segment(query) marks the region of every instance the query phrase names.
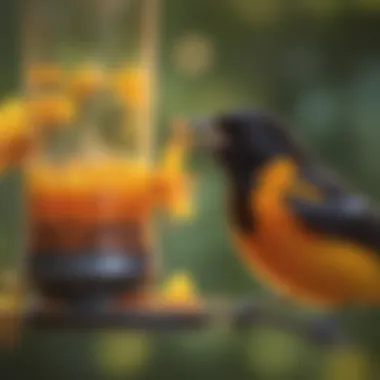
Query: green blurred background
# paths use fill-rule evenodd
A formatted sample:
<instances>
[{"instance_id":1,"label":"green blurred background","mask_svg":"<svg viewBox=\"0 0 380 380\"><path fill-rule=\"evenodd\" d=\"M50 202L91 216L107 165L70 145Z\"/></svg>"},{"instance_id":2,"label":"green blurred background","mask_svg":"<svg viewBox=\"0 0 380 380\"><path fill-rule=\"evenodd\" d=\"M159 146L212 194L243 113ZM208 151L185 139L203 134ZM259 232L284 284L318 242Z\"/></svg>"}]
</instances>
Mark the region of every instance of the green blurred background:
<instances>
[{"instance_id":1,"label":"green blurred background","mask_svg":"<svg viewBox=\"0 0 380 380\"><path fill-rule=\"evenodd\" d=\"M163 0L161 6L160 52L159 124L164 133L171 117L179 115L190 116L238 106L257 105L267 108L289 119L306 144L360 189L376 199L380 199L380 154L377 149L380 142L380 55L378 38L380 34L380 0ZM114 333L56 333L52 334L23 331L20 346L11 352L3 350L0 355L0 380L32 380L159 379L300 379L363 380L380 378L380 370L376 364L380 354L380 318L374 310L350 318L348 329L357 339L357 344L342 356L334 349L321 349L297 335L260 326L243 333L214 328L200 333L152 334L120 332ZM192 157L192 167L200 176L196 220L181 226L158 225L161 247L165 262L162 280L179 270L190 271L203 294L229 297L236 300L246 294L272 299L273 295L261 287L245 270L227 240L222 203L223 190L219 172L204 158ZM21 257L23 242L20 236L22 225L22 198L19 173L9 172L0 181L0 251L1 265L5 270L16 265ZM20 58L20 19L21 0L3 0L0 27L0 90L3 97L18 89ZM335 364L336 375L329 366Z\"/></svg>"}]
</instances>

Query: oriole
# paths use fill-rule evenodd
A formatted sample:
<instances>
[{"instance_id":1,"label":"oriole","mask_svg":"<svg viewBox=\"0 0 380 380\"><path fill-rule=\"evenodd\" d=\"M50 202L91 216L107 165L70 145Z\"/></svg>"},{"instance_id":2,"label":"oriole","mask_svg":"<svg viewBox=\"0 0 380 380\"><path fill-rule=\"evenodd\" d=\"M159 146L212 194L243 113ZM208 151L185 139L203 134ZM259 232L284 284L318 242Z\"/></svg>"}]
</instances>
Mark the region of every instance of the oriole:
<instances>
[{"instance_id":1,"label":"oriole","mask_svg":"<svg viewBox=\"0 0 380 380\"><path fill-rule=\"evenodd\" d=\"M213 156L225 173L229 190L228 209L231 231L236 246L249 269L279 293L291 297L295 300L315 306L332 306L377 305L380 301L380 213L376 205L332 174L301 146L283 123L265 112L250 110L241 112L221 114L202 121L193 121L190 125L196 137Z\"/></svg>"}]
</instances>

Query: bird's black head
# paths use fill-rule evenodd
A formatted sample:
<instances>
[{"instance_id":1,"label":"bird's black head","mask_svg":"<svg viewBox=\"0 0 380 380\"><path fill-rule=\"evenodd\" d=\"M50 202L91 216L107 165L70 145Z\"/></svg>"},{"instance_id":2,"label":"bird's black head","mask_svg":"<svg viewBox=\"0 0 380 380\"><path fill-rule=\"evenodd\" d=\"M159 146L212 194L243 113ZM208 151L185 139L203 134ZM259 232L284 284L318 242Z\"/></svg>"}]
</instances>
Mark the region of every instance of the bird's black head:
<instances>
[{"instance_id":1,"label":"bird's black head","mask_svg":"<svg viewBox=\"0 0 380 380\"><path fill-rule=\"evenodd\" d=\"M203 147L213 155L221 166L228 171L240 171L244 168L251 170L255 170L270 160L274 158L283 156L297 160L302 160L306 158L296 141L295 142L289 131L281 122L272 116L264 112L253 110L240 112L223 114L207 119L194 121L193 125L196 137L195 138Z\"/></svg>"}]
</instances>

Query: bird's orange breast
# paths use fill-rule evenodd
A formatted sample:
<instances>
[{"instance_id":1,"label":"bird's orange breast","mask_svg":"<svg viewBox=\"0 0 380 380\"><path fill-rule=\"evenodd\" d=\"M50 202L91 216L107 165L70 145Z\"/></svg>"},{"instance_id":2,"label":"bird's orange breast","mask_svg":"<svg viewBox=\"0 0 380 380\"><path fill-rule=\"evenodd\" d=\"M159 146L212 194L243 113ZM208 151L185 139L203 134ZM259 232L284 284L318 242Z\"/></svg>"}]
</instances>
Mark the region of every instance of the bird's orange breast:
<instances>
[{"instance_id":1,"label":"bird's orange breast","mask_svg":"<svg viewBox=\"0 0 380 380\"><path fill-rule=\"evenodd\" d=\"M333 305L351 303L377 303L380 299L380 255L369 250L349 242L338 240L333 240L324 236L319 236L312 231L308 231L292 213L287 206L284 196L297 180L297 168L291 161L279 160L268 165L261 174L258 186L253 193L251 200L251 207L257 223L254 235L250 236L235 233L235 240L249 265L263 280L270 284L279 292L310 303L328 305Z\"/></svg>"}]
</instances>

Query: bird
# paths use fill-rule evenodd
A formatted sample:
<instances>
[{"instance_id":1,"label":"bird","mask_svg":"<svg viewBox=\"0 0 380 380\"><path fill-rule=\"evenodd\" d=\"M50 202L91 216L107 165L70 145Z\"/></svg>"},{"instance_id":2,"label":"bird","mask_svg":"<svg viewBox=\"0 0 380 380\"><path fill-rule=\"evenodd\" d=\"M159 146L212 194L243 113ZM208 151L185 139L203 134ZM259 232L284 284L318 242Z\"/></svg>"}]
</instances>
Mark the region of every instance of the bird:
<instances>
[{"instance_id":1,"label":"bird","mask_svg":"<svg viewBox=\"0 0 380 380\"><path fill-rule=\"evenodd\" d=\"M213 158L224 174L226 189L226 213L232 242L248 270L276 294L307 306L322 307L328 309L361 306L377 307L380 303L380 209L375 202L344 180L304 146L287 123L266 111L252 108L219 113L207 117L190 120L189 125L194 145L198 145Z\"/></svg>"}]
</instances>

